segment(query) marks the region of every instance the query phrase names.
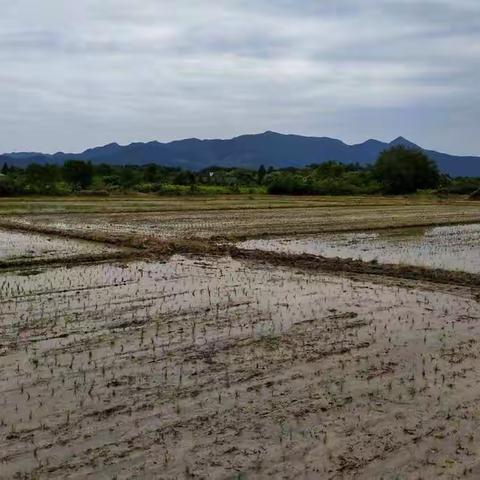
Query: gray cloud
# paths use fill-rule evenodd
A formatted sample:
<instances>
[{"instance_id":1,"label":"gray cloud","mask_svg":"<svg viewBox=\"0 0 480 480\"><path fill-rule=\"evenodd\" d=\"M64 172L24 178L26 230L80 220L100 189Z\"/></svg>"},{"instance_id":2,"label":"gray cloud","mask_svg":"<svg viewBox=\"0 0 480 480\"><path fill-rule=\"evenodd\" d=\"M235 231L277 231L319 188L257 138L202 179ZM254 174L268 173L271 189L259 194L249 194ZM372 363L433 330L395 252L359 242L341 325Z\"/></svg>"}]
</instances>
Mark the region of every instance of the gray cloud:
<instances>
[{"instance_id":1,"label":"gray cloud","mask_svg":"<svg viewBox=\"0 0 480 480\"><path fill-rule=\"evenodd\" d=\"M480 80L480 3L476 0L287 0L221 0L214 2L195 0L162 1L158 0L81 0L72 3L61 0L17 0L13 2L0 1L0 123L0 150L77 151L96 144L190 137L230 137L237 134L272 129L294 133L335 136L353 143L372 137L387 140L401 134L422 145L456 153L480 154L476 122L480 115L480 102L477 91Z\"/></svg>"}]
</instances>

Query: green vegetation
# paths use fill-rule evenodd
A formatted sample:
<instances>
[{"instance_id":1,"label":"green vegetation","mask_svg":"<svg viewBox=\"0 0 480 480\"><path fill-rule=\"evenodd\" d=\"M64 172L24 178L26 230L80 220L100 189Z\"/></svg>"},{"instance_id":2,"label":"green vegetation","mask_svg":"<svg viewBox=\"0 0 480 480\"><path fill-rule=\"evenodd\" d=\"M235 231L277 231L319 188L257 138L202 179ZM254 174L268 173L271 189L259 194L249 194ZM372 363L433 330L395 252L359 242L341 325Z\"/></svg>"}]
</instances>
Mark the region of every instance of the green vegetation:
<instances>
[{"instance_id":1,"label":"green vegetation","mask_svg":"<svg viewBox=\"0 0 480 480\"><path fill-rule=\"evenodd\" d=\"M477 191L480 187L480 178L460 177L455 179L451 179L447 178L442 184L439 192L445 194L470 195Z\"/></svg>"},{"instance_id":2,"label":"green vegetation","mask_svg":"<svg viewBox=\"0 0 480 480\"><path fill-rule=\"evenodd\" d=\"M440 174L435 163L429 159L427 155L420 150L408 149L402 146L398 146L382 152L373 168L373 173L376 179L382 184L384 192L390 194L412 193L420 189L430 189L435 188L439 185L440 179Z\"/></svg>"},{"instance_id":3,"label":"green vegetation","mask_svg":"<svg viewBox=\"0 0 480 480\"><path fill-rule=\"evenodd\" d=\"M272 169L261 166L258 171L244 168L210 167L198 172L160 166L154 164L118 166L104 164L94 165L89 162L70 160L61 165L44 165L32 164L25 168L3 165L0 177L0 196L89 194L103 196L113 193L139 192L169 195L263 193L283 195L359 195L412 193L422 189L439 189L440 193L470 194L480 187L480 179L454 179L440 175L435 164L422 152L401 147L395 147L381 153L374 166L362 166L358 164L342 164L334 161L297 168Z\"/></svg>"},{"instance_id":4,"label":"green vegetation","mask_svg":"<svg viewBox=\"0 0 480 480\"><path fill-rule=\"evenodd\" d=\"M357 164L349 165L345 165L334 162L327 162L320 165L313 164L302 169L288 169L275 171L268 174L264 180L267 184L268 193L275 194L306 195L344 195L373 194L382 192L382 186L374 178L370 168L363 168Z\"/></svg>"},{"instance_id":5,"label":"green vegetation","mask_svg":"<svg viewBox=\"0 0 480 480\"><path fill-rule=\"evenodd\" d=\"M231 169L214 167L198 172L193 172L151 164L143 166L128 165L124 166L113 166L105 164L94 165L89 162L71 160L62 165L46 165L32 164L25 168L3 165L0 177L0 196L33 195L64 195L80 193L98 195L133 192L168 194L190 194L194 193L205 194L255 193L265 193L265 187L258 182L259 172L242 169Z\"/></svg>"}]
</instances>

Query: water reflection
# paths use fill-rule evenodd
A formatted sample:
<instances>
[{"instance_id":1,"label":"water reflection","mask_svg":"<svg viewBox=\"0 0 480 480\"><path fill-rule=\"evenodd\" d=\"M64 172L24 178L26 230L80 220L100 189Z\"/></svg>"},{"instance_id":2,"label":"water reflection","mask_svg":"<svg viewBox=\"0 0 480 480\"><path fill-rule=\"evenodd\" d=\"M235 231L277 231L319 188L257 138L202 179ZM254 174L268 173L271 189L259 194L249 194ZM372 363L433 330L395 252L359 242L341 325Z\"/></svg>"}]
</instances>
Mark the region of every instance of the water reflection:
<instances>
[{"instance_id":1,"label":"water reflection","mask_svg":"<svg viewBox=\"0 0 480 480\"><path fill-rule=\"evenodd\" d=\"M304 237L250 240L240 243L240 247L248 249L258 249L298 254L303 253L329 257L351 258L366 261L377 261L381 263L389 263L413 265L463 271L474 273L480 273L480 224L384 230L368 232L339 233Z\"/></svg>"}]
</instances>

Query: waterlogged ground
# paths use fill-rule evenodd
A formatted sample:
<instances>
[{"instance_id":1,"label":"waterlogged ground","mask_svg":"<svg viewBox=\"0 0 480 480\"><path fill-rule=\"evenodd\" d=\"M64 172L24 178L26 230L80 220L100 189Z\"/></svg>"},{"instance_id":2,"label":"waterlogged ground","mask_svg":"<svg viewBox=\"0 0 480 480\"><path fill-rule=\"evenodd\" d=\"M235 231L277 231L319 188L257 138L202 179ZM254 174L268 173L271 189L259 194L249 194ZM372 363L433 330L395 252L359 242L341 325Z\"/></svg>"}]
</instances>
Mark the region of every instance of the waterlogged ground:
<instances>
[{"instance_id":1,"label":"waterlogged ground","mask_svg":"<svg viewBox=\"0 0 480 480\"><path fill-rule=\"evenodd\" d=\"M319 254L318 238L304 236L322 233L322 254L328 237L332 251L341 248L349 258L360 248L364 259L409 255L436 267L435 261L478 274L480 206L460 198L444 200L431 197L293 197L245 196L167 198L152 196L50 199L0 199L0 226L21 228L32 233L0 232L0 478L182 479L187 478L234 479L262 478L395 479L480 478L480 345L480 296L475 275L455 279L466 287L425 283L384 276L389 271L378 269L375 276L322 274L321 265L291 262L256 252L243 261L205 255L207 251L219 253L218 242L267 235L285 238L274 247ZM359 236L346 233L353 230L413 226L417 230ZM197 251L198 257L175 256L161 260L163 252L179 251L169 240L203 239L181 244L182 251ZM125 263L111 261L112 249L76 239L98 240L141 249L113 250ZM477 225L418 230L418 226L448 224L477 221ZM73 239L55 238L57 231Z\"/></svg>"},{"instance_id":2,"label":"waterlogged ground","mask_svg":"<svg viewBox=\"0 0 480 480\"><path fill-rule=\"evenodd\" d=\"M39 261L53 259L65 259L81 255L93 255L110 254L117 250L101 244L78 240L71 240L31 233L14 232L2 229L0 229L0 262L13 263L20 261L32 260Z\"/></svg>"},{"instance_id":3,"label":"waterlogged ground","mask_svg":"<svg viewBox=\"0 0 480 480\"><path fill-rule=\"evenodd\" d=\"M125 195L118 194L105 197L91 196L43 197L30 196L26 197L0 198L0 215L17 214L47 214L106 213L183 211L248 209L307 208L349 206L385 206L440 205L471 206L471 202L464 197L458 196L451 196L448 200L431 195L391 196L385 197L369 196L282 196L258 194L222 195L193 195L169 196L153 194L131 194Z\"/></svg>"},{"instance_id":4,"label":"waterlogged ground","mask_svg":"<svg viewBox=\"0 0 480 480\"><path fill-rule=\"evenodd\" d=\"M401 264L462 271L473 273L480 273L480 224L389 230L383 230L375 232L326 234L309 237L269 239L255 239L239 243L240 248L265 250L295 254L309 254L330 257L351 258L369 262L374 261L387 264Z\"/></svg>"},{"instance_id":5,"label":"waterlogged ground","mask_svg":"<svg viewBox=\"0 0 480 480\"><path fill-rule=\"evenodd\" d=\"M165 262L139 262L4 272L0 278L0 478L233 478L389 479L398 478L480 478L480 424L480 307L469 289L433 286L399 280L375 283L368 277L345 278L206 257L200 260L176 256Z\"/></svg>"},{"instance_id":6,"label":"waterlogged ground","mask_svg":"<svg viewBox=\"0 0 480 480\"><path fill-rule=\"evenodd\" d=\"M383 203L383 198L375 199L376 203L365 204L359 200L358 206L328 203L298 208L294 202L289 209L284 205L260 209L253 199L251 207L235 208L235 202L221 210L201 208L179 211L160 210L156 212L98 213L71 213L23 215L0 215L0 225L16 226L65 232L86 234L96 238L103 236L128 236L137 235L154 236L162 239L195 238L208 239L214 237L240 238L267 235L299 234L372 228L398 227L480 221L480 207L476 202L416 204ZM204 200L196 199L197 204L201 205Z\"/></svg>"}]
</instances>

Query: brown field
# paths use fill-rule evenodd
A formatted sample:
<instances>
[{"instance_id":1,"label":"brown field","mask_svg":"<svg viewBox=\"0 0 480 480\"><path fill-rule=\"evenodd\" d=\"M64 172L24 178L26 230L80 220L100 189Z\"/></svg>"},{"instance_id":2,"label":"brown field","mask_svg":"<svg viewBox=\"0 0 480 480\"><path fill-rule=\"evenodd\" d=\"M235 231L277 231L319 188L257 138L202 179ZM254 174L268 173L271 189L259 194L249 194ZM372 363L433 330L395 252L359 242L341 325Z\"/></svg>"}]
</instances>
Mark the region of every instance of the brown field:
<instances>
[{"instance_id":1,"label":"brown field","mask_svg":"<svg viewBox=\"0 0 480 480\"><path fill-rule=\"evenodd\" d=\"M441 200L425 197L399 198L301 198L231 197L199 198L35 199L32 203L21 199L0 200L1 237L6 259L21 259L21 267L0 261L0 478L185 479L309 478L314 479L427 479L480 478L480 275L404 265L378 264L277 252L243 251L225 246L225 240L381 228L480 222L480 205L460 198Z\"/></svg>"},{"instance_id":2,"label":"brown field","mask_svg":"<svg viewBox=\"0 0 480 480\"><path fill-rule=\"evenodd\" d=\"M11 200L0 203L0 226L32 227L36 231L67 232L101 238L129 236L151 236L163 239L194 238L245 238L291 234L345 231L368 229L478 222L480 218L480 208L478 203L459 198L449 201L433 198L428 201L422 196L410 198L398 197L296 197L291 200L284 197L245 197L241 199L234 196L217 198L188 197L184 201L177 198L169 199L127 200L119 198L116 203L109 199L79 200L63 203L60 199L54 207L53 201L45 201L26 206L24 202ZM27 207L32 210L26 214Z\"/></svg>"},{"instance_id":3,"label":"brown field","mask_svg":"<svg viewBox=\"0 0 480 480\"><path fill-rule=\"evenodd\" d=\"M71 196L65 197L26 197L0 198L0 214L28 214L91 213L160 212L172 211L227 210L239 209L286 208L302 207L307 208L345 206L389 206L447 204L466 205L471 204L465 196L452 196L448 198L442 198L430 195L398 196L383 197L379 196L308 196L292 197L269 195L241 195L159 196L147 194L133 194L128 196L122 195L114 195L106 197Z\"/></svg>"}]
</instances>

